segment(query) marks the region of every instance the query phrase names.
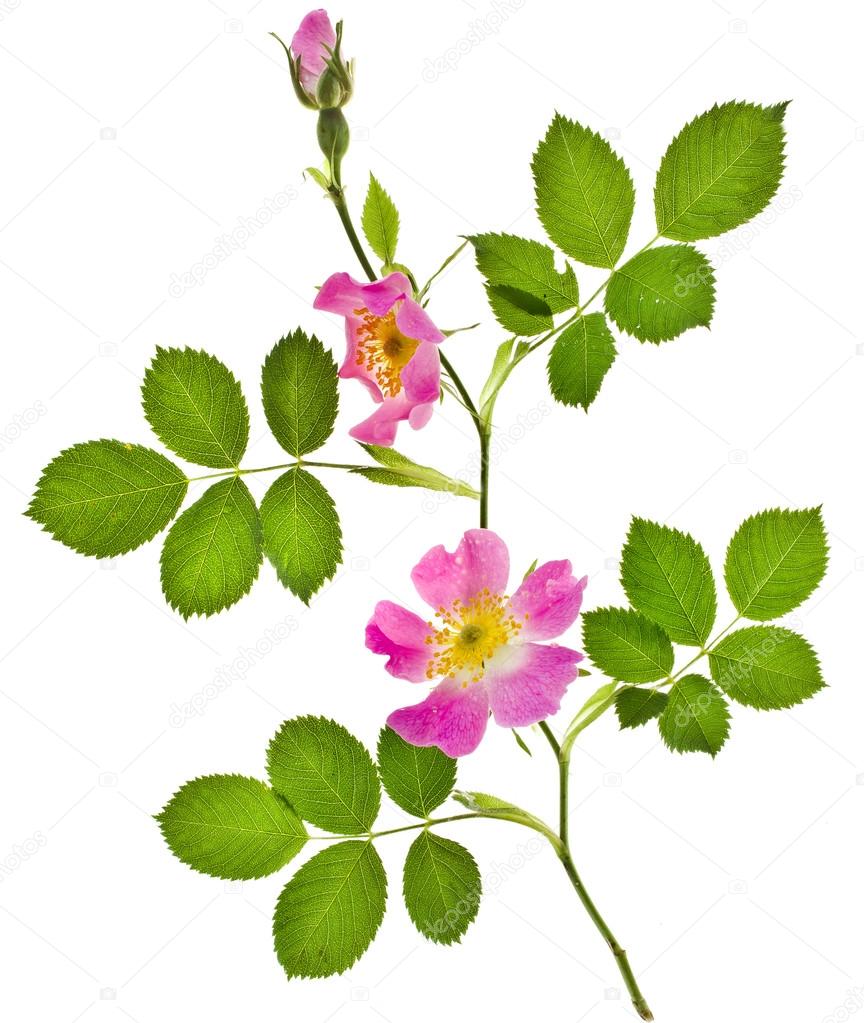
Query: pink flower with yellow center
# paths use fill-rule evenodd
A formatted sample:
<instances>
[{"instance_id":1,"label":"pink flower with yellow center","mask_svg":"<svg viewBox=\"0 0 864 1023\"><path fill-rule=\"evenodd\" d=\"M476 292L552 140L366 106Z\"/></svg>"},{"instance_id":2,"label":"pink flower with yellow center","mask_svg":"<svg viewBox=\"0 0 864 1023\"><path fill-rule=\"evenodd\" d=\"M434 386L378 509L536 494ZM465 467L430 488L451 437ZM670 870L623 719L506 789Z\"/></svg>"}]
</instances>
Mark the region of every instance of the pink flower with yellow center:
<instances>
[{"instance_id":1,"label":"pink flower with yellow center","mask_svg":"<svg viewBox=\"0 0 864 1023\"><path fill-rule=\"evenodd\" d=\"M350 435L360 441L386 446L394 444L398 422L406 420L416 430L429 421L440 393L440 359L438 345L445 337L414 298L410 280L401 272L395 272L382 279L368 284L359 283L345 273L334 273L322 286L314 302L316 308L345 316L347 353L339 372L341 377L359 379L379 406L373 414L350 430Z\"/></svg>"},{"instance_id":2,"label":"pink flower with yellow center","mask_svg":"<svg viewBox=\"0 0 864 1023\"><path fill-rule=\"evenodd\" d=\"M571 626L578 615L587 578L575 579L569 560L547 562L528 575L510 598L506 594L509 572L509 554L503 539L488 529L468 530L453 554L440 545L430 550L412 571L412 580L421 598L435 610L435 620L429 621L390 601L379 602L366 629L366 648L388 657L386 668L391 675L413 682L441 679L425 701L392 712L387 723L406 741L418 746L436 746L454 758L475 751L485 732L490 713L498 725L509 728L529 726L556 713L568 685L577 677L582 653L545 641L559 636Z\"/></svg>"}]
</instances>

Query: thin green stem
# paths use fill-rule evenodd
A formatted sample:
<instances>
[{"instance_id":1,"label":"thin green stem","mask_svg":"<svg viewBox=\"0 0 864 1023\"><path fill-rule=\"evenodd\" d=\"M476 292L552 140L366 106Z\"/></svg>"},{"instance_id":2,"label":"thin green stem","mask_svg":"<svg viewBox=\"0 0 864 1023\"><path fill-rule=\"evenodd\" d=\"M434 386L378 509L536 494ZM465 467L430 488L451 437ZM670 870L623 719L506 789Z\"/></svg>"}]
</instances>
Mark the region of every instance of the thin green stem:
<instances>
[{"instance_id":1,"label":"thin green stem","mask_svg":"<svg viewBox=\"0 0 864 1023\"><path fill-rule=\"evenodd\" d=\"M353 224L342 187L338 186L331 189L330 194L346 234L358 260L370 281L375 281L377 276L364 250Z\"/></svg>"},{"instance_id":2,"label":"thin green stem","mask_svg":"<svg viewBox=\"0 0 864 1023\"><path fill-rule=\"evenodd\" d=\"M379 838L385 836L428 827L462 820L483 818L484 814L474 813L465 813L442 818L430 819L414 824L376 832L370 832L368 836L371 839Z\"/></svg>"},{"instance_id":3,"label":"thin green stem","mask_svg":"<svg viewBox=\"0 0 864 1023\"><path fill-rule=\"evenodd\" d=\"M188 478L186 482L193 482L217 478L224 478L230 476L238 476L297 468L308 466L319 468L330 468L351 471L371 468L369 466L354 464L298 460L292 462L254 468L237 468L217 473Z\"/></svg>"},{"instance_id":4,"label":"thin green stem","mask_svg":"<svg viewBox=\"0 0 864 1023\"><path fill-rule=\"evenodd\" d=\"M560 753L560 744L549 726L547 721L544 720L539 723L540 732L541 731L547 739L557 759Z\"/></svg>"}]
</instances>

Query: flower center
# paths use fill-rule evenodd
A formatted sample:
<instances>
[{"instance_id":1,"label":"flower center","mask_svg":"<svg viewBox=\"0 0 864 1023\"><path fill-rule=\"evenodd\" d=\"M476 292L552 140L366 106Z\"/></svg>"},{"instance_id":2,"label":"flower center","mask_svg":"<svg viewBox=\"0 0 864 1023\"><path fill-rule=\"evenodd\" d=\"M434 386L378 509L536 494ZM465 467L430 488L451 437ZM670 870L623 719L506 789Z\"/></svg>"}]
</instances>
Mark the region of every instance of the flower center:
<instances>
[{"instance_id":1,"label":"flower center","mask_svg":"<svg viewBox=\"0 0 864 1023\"><path fill-rule=\"evenodd\" d=\"M430 679L443 676L453 679L459 673L467 672L470 677L461 684L466 688L469 682L478 682L483 676L486 662L501 647L511 642L524 624L510 611L509 596L492 594L487 587L466 603L457 598L449 608L439 607L436 614L441 624L428 623L433 632L425 642L435 648L427 665L426 676Z\"/></svg>"},{"instance_id":2,"label":"flower center","mask_svg":"<svg viewBox=\"0 0 864 1023\"><path fill-rule=\"evenodd\" d=\"M365 307L354 311L361 321L358 329L356 363L365 367L374 377L383 394L387 397L395 397L402 389L401 372L411 359L420 343L404 335L397 326L395 313L392 309L384 316L374 316Z\"/></svg>"}]
</instances>

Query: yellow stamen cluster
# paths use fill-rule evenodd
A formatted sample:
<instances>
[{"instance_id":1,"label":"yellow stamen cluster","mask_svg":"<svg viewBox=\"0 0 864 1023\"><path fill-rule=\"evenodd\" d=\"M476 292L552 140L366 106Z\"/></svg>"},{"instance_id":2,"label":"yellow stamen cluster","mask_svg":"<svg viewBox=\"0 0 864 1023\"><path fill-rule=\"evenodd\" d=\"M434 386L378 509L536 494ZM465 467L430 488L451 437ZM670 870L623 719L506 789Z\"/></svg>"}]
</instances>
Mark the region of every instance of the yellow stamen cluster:
<instances>
[{"instance_id":1,"label":"yellow stamen cluster","mask_svg":"<svg viewBox=\"0 0 864 1023\"><path fill-rule=\"evenodd\" d=\"M385 397L395 397L402 389L401 372L415 353L419 342L404 335L397 326L395 313L392 309L384 316L374 316L365 307L354 311L361 321L357 335L356 363L372 374Z\"/></svg>"},{"instance_id":2,"label":"yellow stamen cluster","mask_svg":"<svg viewBox=\"0 0 864 1023\"><path fill-rule=\"evenodd\" d=\"M428 663L426 674L428 679L444 676L451 679L468 672L470 676L462 681L463 688L482 679L486 663L500 647L509 643L521 630L523 623L511 612L508 596L492 594L486 587L466 603L457 598L449 608L439 607L436 613L441 625L431 621L427 624L434 631L424 642L435 648Z\"/></svg>"}]
</instances>

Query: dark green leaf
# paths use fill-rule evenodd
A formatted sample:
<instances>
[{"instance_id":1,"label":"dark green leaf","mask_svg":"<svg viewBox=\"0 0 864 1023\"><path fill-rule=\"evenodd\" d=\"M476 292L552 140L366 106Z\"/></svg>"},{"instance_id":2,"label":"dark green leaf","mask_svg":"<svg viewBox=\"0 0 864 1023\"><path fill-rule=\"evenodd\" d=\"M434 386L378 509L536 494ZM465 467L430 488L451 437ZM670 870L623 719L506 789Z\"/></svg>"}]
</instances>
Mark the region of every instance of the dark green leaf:
<instances>
[{"instance_id":1,"label":"dark green leaf","mask_svg":"<svg viewBox=\"0 0 864 1023\"><path fill-rule=\"evenodd\" d=\"M566 405L583 407L586 411L596 397L605 376L616 357L615 343L603 314L593 313L581 318L561 332L552 348L548 362L548 378L551 391L556 400Z\"/></svg>"},{"instance_id":2,"label":"dark green leaf","mask_svg":"<svg viewBox=\"0 0 864 1023\"><path fill-rule=\"evenodd\" d=\"M144 414L157 436L172 451L195 464L217 468L237 467L248 445L249 429L248 409L239 384L228 368L209 353L188 348L158 349L145 375L142 392Z\"/></svg>"},{"instance_id":3,"label":"dark green leaf","mask_svg":"<svg viewBox=\"0 0 864 1023\"><path fill-rule=\"evenodd\" d=\"M714 276L710 263L700 252L688 245L666 245L648 249L634 257L613 273L605 292L605 309L618 327L642 341L657 343L675 338L686 330L696 326L709 326L714 306Z\"/></svg>"},{"instance_id":4,"label":"dark green leaf","mask_svg":"<svg viewBox=\"0 0 864 1023\"><path fill-rule=\"evenodd\" d=\"M652 719L660 715L667 703L667 694L653 689L630 687L620 690L616 695L615 707L621 729L634 728L643 725Z\"/></svg>"},{"instance_id":5,"label":"dark green leaf","mask_svg":"<svg viewBox=\"0 0 864 1023\"><path fill-rule=\"evenodd\" d=\"M728 706L724 698L708 679L693 673L679 679L671 689L665 708L660 715L658 723L661 736L671 750L679 752L697 751L708 752L713 758L723 745L729 733L729 717Z\"/></svg>"},{"instance_id":6,"label":"dark green leaf","mask_svg":"<svg viewBox=\"0 0 864 1023\"><path fill-rule=\"evenodd\" d=\"M387 793L396 804L414 816L425 818L450 795L456 780L456 760L447 756L436 747L417 747L407 742L388 726L381 730L378 745L378 764L381 780Z\"/></svg>"},{"instance_id":7,"label":"dark green leaf","mask_svg":"<svg viewBox=\"0 0 864 1023\"><path fill-rule=\"evenodd\" d=\"M338 515L331 497L322 484L307 471L297 468L288 471L273 483L263 498L260 511L263 534L264 552L276 569L279 580L306 604L324 582L334 576L342 557L342 536Z\"/></svg>"},{"instance_id":8,"label":"dark green leaf","mask_svg":"<svg viewBox=\"0 0 864 1023\"><path fill-rule=\"evenodd\" d=\"M479 870L471 853L460 844L424 830L411 845L404 864L403 893L408 914L420 933L434 942L447 945L460 941L477 914L482 893L482 884Z\"/></svg>"},{"instance_id":9,"label":"dark green leaf","mask_svg":"<svg viewBox=\"0 0 864 1023\"><path fill-rule=\"evenodd\" d=\"M101 558L124 554L150 540L166 526L176 515L187 489L187 479L178 467L156 451L140 446L113 440L99 440L78 444L63 451L44 470L27 513L62 543L83 554Z\"/></svg>"},{"instance_id":10,"label":"dark green leaf","mask_svg":"<svg viewBox=\"0 0 864 1023\"><path fill-rule=\"evenodd\" d=\"M213 775L189 781L173 796L157 819L166 842L175 856L194 869L216 877L239 880L258 878L278 871L301 851L308 837L305 827L292 808L260 780L236 775Z\"/></svg>"},{"instance_id":11,"label":"dark green leaf","mask_svg":"<svg viewBox=\"0 0 864 1023\"><path fill-rule=\"evenodd\" d=\"M282 890L275 911L273 929L276 954L288 977L324 977L342 973L357 961L372 941L382 921L386 902L387 881L382 862L371 842L353 840L338 843L323 850L303 865Z\"/></svg>"},{"instance_id":12,"label":"dark green leaf","mask_svg":"<svg viewBox=\"0 0 864 1023\"><path fill-rule=\"evenodd\" d=\"M267 752L268 774L273 788L293 806L303 819L325 830L346 835L364 834L370 830L380 808L380 784L374 763L366 748L342 726L331 720L320 717L305 716L286 721L271 742Z\"/></svg>"},{"instance_id":13,"label":"dark green leaf","mask_svg":"<svg viewBox=\"0 0 864 1023\"><path fill-rule=\"evenodd\" d=\"M785 628L761 625L743 628L724 637L709 654L711 674L715 682L729 697L742 704L761 709L781 709L790 707L811 697L824 686L818 659L810 644L801 636Z\"/></svg>"},{"instance_id":14,"label":"dark green leaf","mask_svg":"<svg viewBox=\"0 0 864 1023\"><path fill-rule=\"evenodd\" d=\"M586 651L595 665L610 678L629 683L642 683L656 681L669 676L674 660L672 645L668 636L662 628L637 611L631 609L605 608L587 612L583 616L583 642Z\"/></svg>"}]
</instances>

